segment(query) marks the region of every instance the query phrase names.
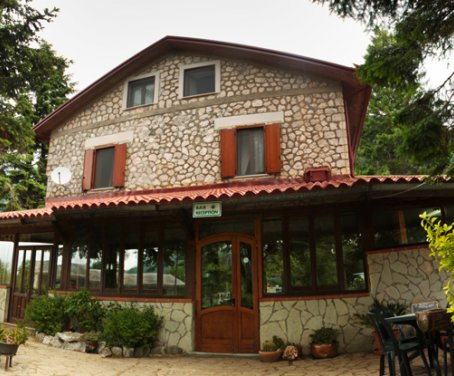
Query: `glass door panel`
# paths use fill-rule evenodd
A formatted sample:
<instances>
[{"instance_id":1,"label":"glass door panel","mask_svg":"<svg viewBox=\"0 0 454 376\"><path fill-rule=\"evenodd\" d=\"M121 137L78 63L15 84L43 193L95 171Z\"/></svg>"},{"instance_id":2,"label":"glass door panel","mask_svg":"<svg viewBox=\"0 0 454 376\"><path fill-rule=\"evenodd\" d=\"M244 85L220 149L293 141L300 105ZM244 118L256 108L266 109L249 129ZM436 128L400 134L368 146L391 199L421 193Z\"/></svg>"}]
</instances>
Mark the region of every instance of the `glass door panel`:
<instances>
[{"instance_id":1,"label":"glass door panel","mask_svg":"<svg viewBox=\"0 0 454 376\"><path fill-rule=\"evenodd\" d=\"M32 250L20 250L18 254L18 265L16 277L16 281L15 290L16 292L25 293L29 291L30 274Z\"/></svg>"},{"instance_id":2,"label":"glass door panel","mask_svg":"<svg viewBox=\"0 0 454 376\"><path fill-rule=\"evenodd\" d=\"M241 284L240 282L241 290L241 306L247 308L253 309L253 275L252 256L252 252L251 245L246 243L240 242L240 274Z\"/></svg>"},{"instance_id":3,"label":"glass door panel","mask_svg":"<svg viewBox=\"0 0 454 376\"><path fill-rule=\"evenodd\" d=\"M42 263L43 255L43 251L39 249L35 251L35 263L32 280L32 295L35 295L39 294L41 290L40 285L40 280Z\"/></svg>"},{"instance_id":4,"label":"glass door panel","mask_svg":"<svg viewBox=\"0 0 454 376\"><path fill-rule=\"evenodd\" d=\"M201 286L202 290L201 298L202 302L202 309L218 306L234 306L235 302L233 298L232 269L232 244L229 240L210 244L202 248Z\"/></svg>"}]
</instances>

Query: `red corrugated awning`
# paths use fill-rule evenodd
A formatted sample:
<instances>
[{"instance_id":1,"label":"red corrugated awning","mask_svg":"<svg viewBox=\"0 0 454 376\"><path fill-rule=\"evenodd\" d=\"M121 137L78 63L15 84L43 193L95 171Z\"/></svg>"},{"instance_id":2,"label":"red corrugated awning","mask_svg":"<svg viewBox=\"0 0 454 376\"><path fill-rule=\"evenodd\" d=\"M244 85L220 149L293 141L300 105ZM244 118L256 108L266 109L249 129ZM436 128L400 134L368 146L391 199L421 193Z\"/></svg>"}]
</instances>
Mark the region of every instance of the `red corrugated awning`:
<instances>
[{"instance_id":1,"label":"red corrugated awning","mask_svg":"<svg viewBox=\"0 0 454 376\"><path fill-rule=\"evenodd\" d=\"M50 217L54 212L59 211L119 207L123 206L176 203L196 201L215 200L287 193L306 192L311 192L323 190L332 190L362 186L381 184L423 183L425 176L360 176L356 177L346 176L334 176L331 180L319 182L308 182L302 179L273 179L236 182L192 187L186 187L101 194L87 194L82 196L48 199L45 208L12 212L0 213L0 220Z\"/></svg>"}]
</instances>

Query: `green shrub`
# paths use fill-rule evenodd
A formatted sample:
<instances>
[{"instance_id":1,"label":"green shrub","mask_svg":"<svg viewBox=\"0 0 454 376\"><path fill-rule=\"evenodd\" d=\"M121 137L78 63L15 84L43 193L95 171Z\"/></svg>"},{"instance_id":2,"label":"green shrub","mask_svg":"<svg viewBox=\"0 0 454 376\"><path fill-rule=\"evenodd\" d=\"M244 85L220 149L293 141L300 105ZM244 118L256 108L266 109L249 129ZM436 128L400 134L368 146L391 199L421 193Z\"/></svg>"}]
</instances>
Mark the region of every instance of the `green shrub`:
<instances>
[{"instance_id":1,"label":"green shrub","mask_svg":"<svg viewBox=\"0 0 454 376\"><path fill-rule=\"evenodd\" d=\"M105 315L105 310L101 303L91 297L90 293L87 290L83 289L75 293L66 296L65 303L65 313L69 322L70 329L80 332L93 331L101 331L102 327L102 321Z\"/></svg>"},{"instance_id":2,"label":"green shrub","mask_svg":"<svg viewBox=\"0 0 454 376\"><path fill-rule=\"evenodd\" d=\"M58 295L54 296L42 296L34 298L27 305L25 312L25 319L28 324L33 327L39 332L49 335L54 335L58 332L63 330L65 325L65 299L61 296Z\"/></svg>"},{"instance_id":3,"label":"green shrub","mask_svg":"<svg viewBox=\"0 0 454 376\"><path fill-rule=\"evenodd\" d=\"M104 322L102 334L102 339L110 346L138 347L145 345L152 344L157 336L162 321L160 317L154 313L153 307L148 307L143 309L139 309L133 306L123 307L118 305L110 308L106 315Z\"/></svg>"}]
</instances>

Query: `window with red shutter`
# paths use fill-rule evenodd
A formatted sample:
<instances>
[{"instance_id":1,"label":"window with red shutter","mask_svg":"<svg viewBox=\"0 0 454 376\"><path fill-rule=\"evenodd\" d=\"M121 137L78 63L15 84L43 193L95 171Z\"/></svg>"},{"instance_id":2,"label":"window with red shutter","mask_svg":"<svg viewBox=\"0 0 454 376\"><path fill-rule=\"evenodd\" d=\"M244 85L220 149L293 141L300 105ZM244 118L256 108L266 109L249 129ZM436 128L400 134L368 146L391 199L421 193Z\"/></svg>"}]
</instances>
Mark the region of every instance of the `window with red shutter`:
<instances>
[{"instance_id":1,"label":"window with red shutter","mask_svg":"<svg viewBox=\"0 0 454 376\"><path fill-rule=\"evenodd\" d=\"M126 144L120 144L110 147L86 150L85 155L84 168L83 185L83 192L91 189L114 187L118 188L124 186L126 161Z\"/></svg>"},{"instance_id":2,"label":"window with red shutter","mask_svg":"<svg viewBox=\"0 0 454 376\"><path fill-rule=\"evenodd\" d=\"M276 174L281 171L280 128L280 124L274 124L270 125L260 126L255 127L224 129L220 130L221 166L221 178L230 178L236 176L243 176L261 174Z\"/></svg>"},{"instance_id":3,"label":"window with red shutter","mask_svg":"<svg viewBox=\"0 0 454 376\"><path fill-rule=\"evenodd\" d=\"M230 178L236 175L236 129L222 129L220 132L220 139L221 161L221 178Z\"/></svg>"},{"instance_id":4,"label":"window with red shutter","mask_svg":"<svg viewBox=\"0 0 454 376\"><path fill-rule=\"evenodd\" d=\"M280 138L280 124L272 124L264 127L265 133L265 159L266 173L271 174L275 174L281 172L281 161Z\"/></svg>"}]
</instances>

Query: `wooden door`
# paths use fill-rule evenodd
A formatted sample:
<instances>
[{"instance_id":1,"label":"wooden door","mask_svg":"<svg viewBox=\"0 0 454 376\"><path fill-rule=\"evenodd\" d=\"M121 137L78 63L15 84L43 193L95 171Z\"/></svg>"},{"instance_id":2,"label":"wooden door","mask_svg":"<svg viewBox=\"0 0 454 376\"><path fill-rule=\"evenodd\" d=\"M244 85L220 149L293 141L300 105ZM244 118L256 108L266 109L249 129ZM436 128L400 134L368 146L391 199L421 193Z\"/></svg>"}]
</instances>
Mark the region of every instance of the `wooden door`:
<instances>
[{"instance_id":1,"label":"wooden door","mask_svg":"<svg viewBox=\"0 0 454 376\"><path fill-rule=\"evenodd\" d=\"M27 304L33 296L44 294L49 289L49 279L51 246L21 246L17 248L16 258L17 256L16 270L14 271L10 307L9 321L16 322L24 319L25 309Z\"/></svg>"},{"instance_id":2,"label":"wooden door","mask_svg":"<svg viewBox=\"0 0 454 376\"><path fill-rule=\"evenodd\" d=\"M196 347L197 351L212 352L243 353L255 353L258 349L259 327L258 322L257 253L254 239L246 236L232 235L210 237L197 245L197 263L196 318Z\"/></svg>"}]
</instances>

